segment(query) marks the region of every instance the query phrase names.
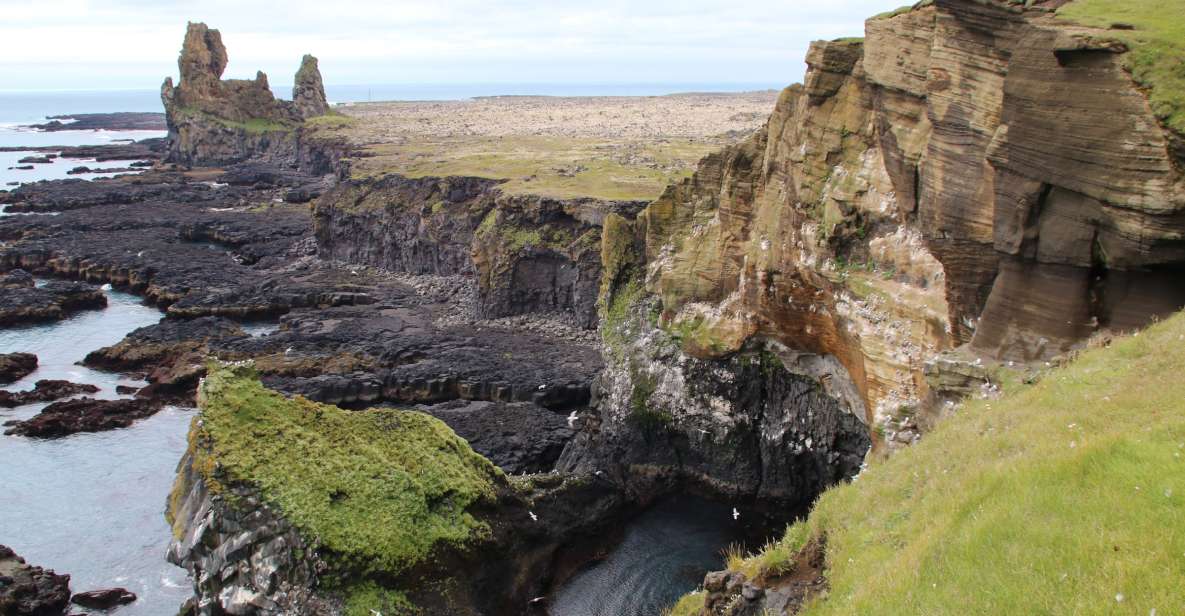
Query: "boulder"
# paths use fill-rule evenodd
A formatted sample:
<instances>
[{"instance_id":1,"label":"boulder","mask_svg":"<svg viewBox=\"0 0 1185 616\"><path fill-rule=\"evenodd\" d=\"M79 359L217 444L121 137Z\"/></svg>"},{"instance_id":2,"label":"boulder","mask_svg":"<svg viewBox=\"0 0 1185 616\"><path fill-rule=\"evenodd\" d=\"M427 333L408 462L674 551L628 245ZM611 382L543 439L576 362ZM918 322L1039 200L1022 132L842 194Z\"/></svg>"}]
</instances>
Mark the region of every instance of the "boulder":
<instances>
[{"instance_id":1,"label":"boulder","mask_svg":"<svg viewBox=\"0 0 1185 616\"><path fill-rule=\"evenodd\" d=\"M8 384L19 380L36 370L38 363L37 356L29 353L13 353L11 354L0 354L0 384Z\"/></svg>"},{"instance_id":2,"label":"boulder","mask_svg":"<svg viewBox=\"0 0 1185 616\"><path fill-rule=\"evenodd\" d=\"M0 614L7 616L59 616L64 613L70 598L69 575L58 575L53 571L29 565L9 547L0 544Z\"/></svg>"},{"instance_id":3,"label":"boulder","mask_svg":"<svg viewBox=\"0 0 1185 616\"><path fill-rule=\"evenodd\" d=\"M136 595L124 588L112 588L90 591L74 594L70 601L75 604L88 609L107 610L133 602L137 599Z\"/></svg>"}]
</instances>

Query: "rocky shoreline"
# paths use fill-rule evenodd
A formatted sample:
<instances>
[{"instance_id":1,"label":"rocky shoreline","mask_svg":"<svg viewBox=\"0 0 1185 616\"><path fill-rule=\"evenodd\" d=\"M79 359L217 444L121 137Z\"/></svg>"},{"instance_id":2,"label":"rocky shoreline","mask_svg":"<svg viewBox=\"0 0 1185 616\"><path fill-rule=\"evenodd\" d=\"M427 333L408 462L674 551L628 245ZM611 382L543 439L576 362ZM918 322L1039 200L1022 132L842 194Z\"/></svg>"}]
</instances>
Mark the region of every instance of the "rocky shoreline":
<instances>
[{"instance_id":1,"label":"rocky shoreline","mask_svg":"<svg viewBox=\"0 0 1185 616\"><path fill-rule=\"evenodd\" d=\"M85 357L86 366L141 376L149 385L124 400L61 399L8 433L42 437L125 426L171 402L200 406L167 508L174 535L168 558L193 576L192 614L333 614L416 608L423 614L516 614L545 609L547 593L588 554L577 548L666 495L694 491L782 521L806 512L822 490L860 474L870 451L883 455L914 442L964 396L990 392L1006 365L1056 361L1109 331L1139 327L1185 303L1181 284L1181 162L1145 99L1113 56L1127 52L1088 30L1052 20L1053 3L936 1L869 20L867 39L818 42L810 48L806 83L784 90L765 126L700 162L696 172L652 201L531 194L526 179L376 172L376 150L340 136L366 129L328 108L315 57L302 58L292 101L275 99L262 72L254 80L221 80L228 59L218 31L190 23L179 64L182 79L163 84L168 141L112 147L148 149L156 163L142 174L95 182L43 181L0 195L11 211L54 215L0 218L0 268L5 271L0 327L100 305L98 283L127 289L164 311L163 319ZM787 577L759 582L732 574L710 575L698 614L789 613L824 585L825 543L802 551ZM39 383L36 390L0 398L17 403L80 394L67 383ZM2 373L15 381L30 372L37 358L3 356ZM1118 101L1140 130L1120 127L1102 101ZM1067 106L1092 119L1090 128L1061 114L1029 111ZM260 321L272 327L261 336L247 332ZM1124 146L1103 137L1128 133Z\"/></svg>"}]
</instances>

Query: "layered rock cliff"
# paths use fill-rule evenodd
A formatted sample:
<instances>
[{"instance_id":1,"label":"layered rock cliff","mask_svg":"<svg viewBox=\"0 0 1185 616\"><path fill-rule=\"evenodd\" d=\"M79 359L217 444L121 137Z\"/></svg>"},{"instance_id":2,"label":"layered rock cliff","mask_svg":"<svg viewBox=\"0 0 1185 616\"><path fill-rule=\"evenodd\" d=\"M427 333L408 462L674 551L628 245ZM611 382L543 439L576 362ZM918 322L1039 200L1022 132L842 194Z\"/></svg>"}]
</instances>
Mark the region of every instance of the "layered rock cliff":
<instances>
[{"instance_id":1,"label":"layered rock cliff","mask_svg":"<svg viewBox=\"0 0 1185 616\"><path fill-rule=\"evenodd\" d=\"M606 214L633 217L644 203L583 198L555 199L531 195L504 194L499 188L500 181L472 177L410 178L392 174L377 178L345 181L318 200L313 221L321 258L378 267L390 271L419 274L472 276L476 281L479 299L476 317L493 318L536 313L560 314L579 327L596 328L597 318L596 304L601 276L601 226Z\"/></svg>"},{"instance_id":2,"label":"layered rock cliff","mask_svg":"<svg viewBox=\"0 0 1185 616\"><path fill-rule=\"evenodd\" d=\"M254 158L279 158L296 159L299 142L298 128L307 119L323 115L329 111L316 58L306 54L296 75L292 101L276 99L270 88L267 76L260 71L254 80L221 80L229 58L219 32L201 23L189 23L178 63L180 80L175 86L171 76L165 79L161 91L169 133L168 161L182 164L214 166L239 162Z\"/></svg>"},{"instance_id":3,"label":"layered rock cliff","mask_svg":"<svg viewBox=\"0 0 1185 616\"><path fill-rule=\"evenodd\" d=\"M603 331L608 365L597 396L598 415L563 455L563 469L604 469L643 489L657 482L693 481L732 495L809 502L819 488L854 472L870 439L891 445L911 442L945 407L935 402L991 384L995 364L1046 361L1074 349L1098 331L1136 328L1185 304L1180 275L1185 264L1185 182L1174 134L1151 109L1146 93L1124 68L1125 45L1103 30L1080 27L1054 17L1056 2L938 0L869 20L866 38L813 43L805 83L785 89L765 128L745 142L704 159L693 178L671 187L633 221L610 217L604 228Z\"/></svg>"}]
</instances>

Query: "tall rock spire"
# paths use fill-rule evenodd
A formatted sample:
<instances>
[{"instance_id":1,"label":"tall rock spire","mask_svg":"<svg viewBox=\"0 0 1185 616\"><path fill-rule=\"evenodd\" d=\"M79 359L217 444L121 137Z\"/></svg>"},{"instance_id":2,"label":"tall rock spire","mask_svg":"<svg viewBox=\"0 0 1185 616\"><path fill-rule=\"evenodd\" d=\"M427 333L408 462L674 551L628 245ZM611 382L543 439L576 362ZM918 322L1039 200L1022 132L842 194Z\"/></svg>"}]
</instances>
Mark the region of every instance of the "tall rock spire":
<instances>
[{"instance_id":1,"label":"tall rock spire","mask_svg":"<svg viewBox=\"0 0 1185 616\"><path fill-rule=\"evenodd\" d=\"M329 111L321 75L316 57L306 54L295 76L292 99L297 112L305 119L322 115Z\"/></svg>"}]
</instances>

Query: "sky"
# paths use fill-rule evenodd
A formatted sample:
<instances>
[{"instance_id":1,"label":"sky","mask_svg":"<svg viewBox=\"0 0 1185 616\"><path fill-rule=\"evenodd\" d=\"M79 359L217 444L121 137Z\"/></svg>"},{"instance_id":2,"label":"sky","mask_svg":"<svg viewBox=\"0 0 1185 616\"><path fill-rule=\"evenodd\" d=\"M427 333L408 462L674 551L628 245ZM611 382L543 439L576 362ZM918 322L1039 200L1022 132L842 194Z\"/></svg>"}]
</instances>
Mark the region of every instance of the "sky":
<instances>
[{"instance_id":1,"label":"sky","mask_svg":"<svg viewBox=\"0 0 1185 616\"><path fill-rule=\"evenodd\" d=\"M202 21L221 31L231 59L224 77L252 77L257 69L266 72L273 87L290 83L303 53L317 55L325 81L329 85L420 83L732 83L785 85L802 79L806 49L811 40L862 35L864 18L903 4L908 0L631 0L289 0L280 2L237 0L0 0L0 90L81 89L156 89L166 75L177 75L176 61L187 21Z\"/></svg>"}]
</instances>

